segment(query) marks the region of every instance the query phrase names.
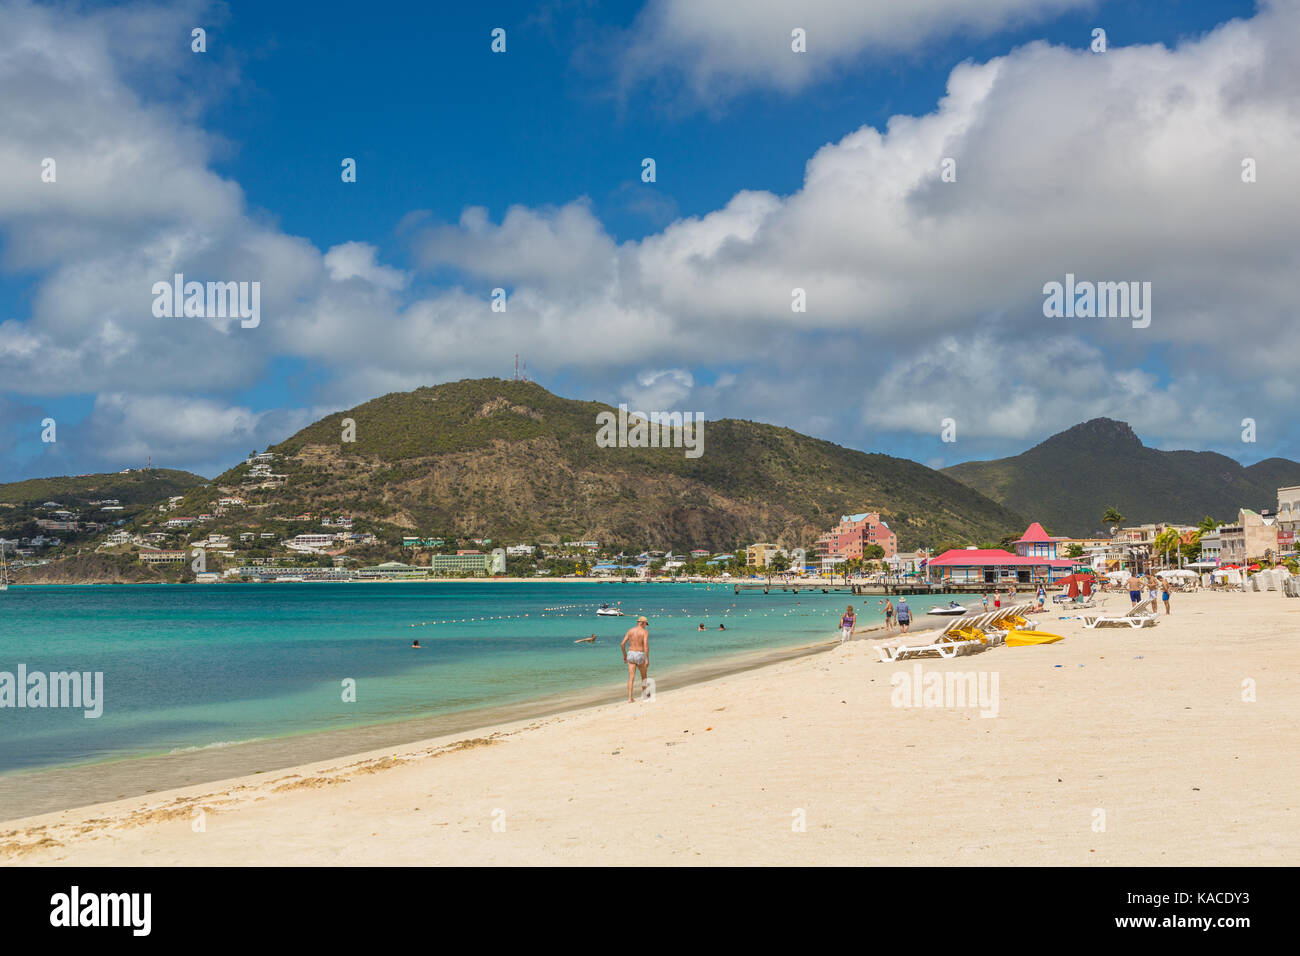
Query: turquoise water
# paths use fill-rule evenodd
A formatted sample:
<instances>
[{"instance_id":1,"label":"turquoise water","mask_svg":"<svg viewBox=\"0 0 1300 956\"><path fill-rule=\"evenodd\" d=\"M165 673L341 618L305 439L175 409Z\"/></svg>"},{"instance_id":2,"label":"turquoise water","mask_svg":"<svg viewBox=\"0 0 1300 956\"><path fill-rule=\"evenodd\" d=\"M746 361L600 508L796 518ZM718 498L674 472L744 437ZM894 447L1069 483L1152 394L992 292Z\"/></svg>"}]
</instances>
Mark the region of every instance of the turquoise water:
<instances>
[{"instance_id":1,"label":"turquoise water","mask_svg":"<svg viewBox=\"0 0 1300 956\"><path fill-rule=\"evenodd\" d=\"M12 587L0 596L0 671L98 671L104 674L103 716L88 720L79 709L0 709L0 773L175 751L399 720L509 703L608 683L615 690L627 681L618 643L639 612L651 619L652 673L743 651L796 645L833 638L849 594L733 592L727 585L641 584L413 583ZM862 624L880 619L879 598L852 598ZM593 612L602 602L619 603L630 617L597 618ZM344 702L343 680L355 680L356 702ZM599 636L594 646L572 644L593 632ZM917 598L916 609L924 611L936 597Z\"/></svg>"}]
</instances>

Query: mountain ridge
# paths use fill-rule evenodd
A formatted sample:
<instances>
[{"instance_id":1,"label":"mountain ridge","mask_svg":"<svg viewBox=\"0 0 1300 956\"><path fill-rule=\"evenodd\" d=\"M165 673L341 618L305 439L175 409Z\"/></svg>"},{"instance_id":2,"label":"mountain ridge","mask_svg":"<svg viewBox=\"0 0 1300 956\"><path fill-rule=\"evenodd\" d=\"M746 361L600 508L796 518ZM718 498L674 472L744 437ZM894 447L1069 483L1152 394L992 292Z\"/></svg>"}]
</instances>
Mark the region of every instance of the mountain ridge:
<instances>
[{"instance_id":1,"label":"mountain ridge","mask_svg":"<svg viewBox=\"0 0 1300 956\"><path fill-rule=\"evenodd\" d=\"M1035 516L1055 534L1086 536L1101 530L1104 509L1115 506L1130 524L1170 521L1195 524L1208 514L1218 520L1233 520L1239 507L1257 508L1272 507L1278 487L1300 483L1300 462L1274 457L1247 466L1216 451L1160 450L1144 445L1130 425L1104 417L1077 424L1012 457L966 462L944 468L943 472L1008 507Z\"/></svg>"},{"instance_id":2,"label":"mountain ridge","mask_svg":"<svg viewBox=\"0 0 1300 956\"><path fill-rule=\"evenodd\" d=\"M1024 529L1025 519L954 480L911 460L853 450L782 427L733 419L705 422L703 456L689 459L682 448L603 448L596 446L597 413L618 411L611 405L558 397L535 383L495 379L468 379L379 397L325 417L268 449L275 455L274 472L287 476L284 487L240 492L252 502L288 512L345 513L413 532L463 537L486 536L525 540L589 538L616 545L724 550L762 539L807 548L845 513L877 509L898 534L904 550L965 540L993 540ZM249 487L252 466L245 461L184 500L182 509L206 508L216 497Z\"/></svg>"}]
</instances>

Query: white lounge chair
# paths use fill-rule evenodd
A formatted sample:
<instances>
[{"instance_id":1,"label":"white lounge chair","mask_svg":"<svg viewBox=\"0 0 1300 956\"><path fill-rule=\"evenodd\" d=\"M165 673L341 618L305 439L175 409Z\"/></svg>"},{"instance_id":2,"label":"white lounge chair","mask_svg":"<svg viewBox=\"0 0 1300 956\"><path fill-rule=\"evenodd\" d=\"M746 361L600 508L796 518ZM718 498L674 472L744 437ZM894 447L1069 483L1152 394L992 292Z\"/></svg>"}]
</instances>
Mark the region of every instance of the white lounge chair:
<instances>
[{"instance_id":1,"label":"white lounge chair","mask_svg":"<svg viewBox=\"0 0 1300 956\"><path fill-rule=\"evenodd\" d=\"M1085 628L1090 629L1113 626L1121 627L1126 626L1136 629L1146 626L1154 626L1158 621L1155 611L1155 599L1147 599L1136 604L1125 614L1121 616L1086 616L1082 618Z\"/></svg>"},{"instance_id":2,"label":"white lounge chair","mask_svg":"<svg viewBox=\"0 0 1300 956\"><path fill-rule=\"evenodd\" d=\"M944 658L953 658L964 651L983 646L983 641L955 637L952 633L973 620L969 615L951 621L940 631L901 635L876 645L877 652L883 662L888 663L933 652Z\"/></svg>"}]
</instances>

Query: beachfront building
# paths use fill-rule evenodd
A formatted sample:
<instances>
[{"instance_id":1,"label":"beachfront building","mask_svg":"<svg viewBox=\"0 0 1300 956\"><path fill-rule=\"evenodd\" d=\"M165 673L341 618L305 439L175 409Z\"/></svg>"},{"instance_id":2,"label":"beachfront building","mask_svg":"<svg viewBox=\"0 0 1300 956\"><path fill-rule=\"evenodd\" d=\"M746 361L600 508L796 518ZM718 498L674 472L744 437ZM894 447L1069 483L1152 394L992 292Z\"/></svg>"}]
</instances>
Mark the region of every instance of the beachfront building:
<instances>
[{"instance_id":1,"label":"beachfront building","mask_svg":"<svg viewBox=\"0 0 1300 956\"><path fill-rule=\"evenodd\" d=\"M1034 522L1014 544L1015 553L1000 549L982 549L978 548L952 549L928 561L926 567L927 581L943 584L981 584L993 586L1016 583L1029 585L1052 582L1069 574L1074 564L1072 560L1059 557L1057 550L1060 539L1049 536L1039 523Z\"/></svg>"},{"instance_id":2,"label":"beachfront building","mask_svg":"<svg viewBox=\"0 0 1300 956\"><path fill-rule=\"evenodd\" d=\"M1104 553L1111 544L1111 539L1090 537L1086 538L1064 537L1058 539L1058 556L1063 558L1070 557L1071 550L1078 548L1080 553L1077 561L1090 563L1090 556L1099 552Z\"/></svg>"},{"instance_id":3,"label":"beachfront building","mask_svg":"<svg viewBox=\"0 0 1300 956\"><path fill-rule=\"evenodd\" d=\"M923 572L929 560L933 556L933 552L926 549L919 549L913 552L900 552L888 561L892 574L919 574Z\"/></svg>"},{"instance_id":4,"label":"beachfront building","mask_svg":"<svg viewBox=\"0 0 1300 956\"><path fill-rule=\"evenodd\" d=\"M1300 529L1300 486L1291 486L1277 489L1277 523L1278 551L1284 553L1296 553L1296 534Z\"/></svg>"},{"instance_id":5,"label":"beachfront building","mask_svg":"<svg viewBox=\"0 0 1300 956\"><path fill-rule=\"evenodd\" d=\"M771 543L764 543L760 542L746 547L746 565L750 567L766 567L772 558L783 551L779 545Z\"/></svg>"},{"instance_id":6,"label":"beachfront building","mask_svg":"<svg viewBox=\"0 0 1300 956\"><path fill-rule=\"evenodd\" d=\"M1206 562L1220 563L1222 548L1221 530L1222 526L1218 526L1213 531L1202 533L1199 539L1199 561Z\"/></svg>"},{"instance_id":7,"label":"beachfront building","mask_svg":"<svg viewBox=\"0 0 1300 956\"><path fill-rule=\"evenodd\" d=\"M360 569L356 574L359 578L426 578L430 572L429 568L410 565L394 561Z\"/></svg>"},{"instance_id":8,"label":"beachfront building","mask_svg":"<svg viewBox=\"0 0 1300 956\"><path fill-rule=\"evenodd\" d=\"M455 555L431 554L430 572L436 574L470 573L474 576L505 573L504 550L489 554L476 551L461 551Z\"/></svg>"},{"instance_id":9,"label":"beachfront building","mask_svg":"<svg viewBox=\"0 0 1300 956\"><path fill-rule=\"evenodd\" d=\"M1050 536L1039 522L1033 522L1018 541L1013 542L1016 554L1023 557L1032 557L1043 558L1054 561L1063 560L1058 553L1058 543L1064 539ZM1067 566L1071 563L1064 561Z\"/></svg>"},{"instance_id":10,"label":"beachfront building","mask_svg":"<svg viewBox=\"0 0 1300 956\"><path fill-rule=\"evenodd\" d=\"M1278 552L1278 533L1277 518L1275 514L1263 514L1244 508L1239 510L1237 523L1220 528L1221 549L1220 564L1232 564L1243 565L1268 557L1276 557Z\"/></svg>"},{"instance_id":11,"label":"beachfront building","mask_svg":"<svg viewBox=\"0 0 1300 956\"><path fill-rule=\"evenodd\" d=\"M880 546L884 552L883 557L887 560L894 557L898 552L896 535L881 518L879 513L868 512L841 516L839 524L817 540L814 549L819 564L825 567L828 559L836 559L832 563L837 564L844 560L863 558L866 546L874 544Z\"/></svg>"}]
</instances>

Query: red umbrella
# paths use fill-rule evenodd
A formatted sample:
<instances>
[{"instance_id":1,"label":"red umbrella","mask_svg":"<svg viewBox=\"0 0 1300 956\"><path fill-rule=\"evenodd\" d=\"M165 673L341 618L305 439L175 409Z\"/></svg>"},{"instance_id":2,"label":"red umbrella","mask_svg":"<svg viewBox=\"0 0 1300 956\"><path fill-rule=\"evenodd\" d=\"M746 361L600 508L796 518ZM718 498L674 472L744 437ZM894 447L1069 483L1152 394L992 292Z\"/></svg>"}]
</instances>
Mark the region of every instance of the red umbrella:
<instances>
[{"instance_id":1,"label":"red umbrella","mask_svg":"<svg viewBox=\"0 0 1300 956\"><path fill-rule=\"evenodd\" d=\"M1081 587L1085 596L1090 594L1092 587L1095 582L1093 575L1084 573L1075 573L1060 579L1057 583L1068 585L1068 596L1072 598L1079 597Z\"/></svg>"}]
</instances>

